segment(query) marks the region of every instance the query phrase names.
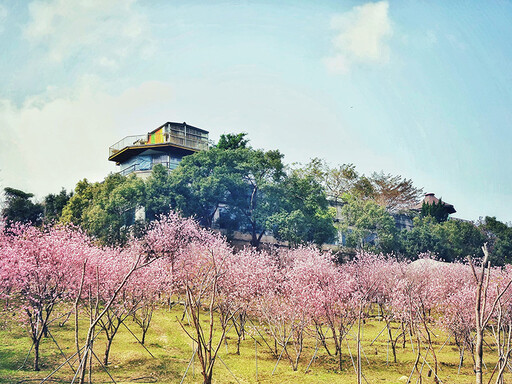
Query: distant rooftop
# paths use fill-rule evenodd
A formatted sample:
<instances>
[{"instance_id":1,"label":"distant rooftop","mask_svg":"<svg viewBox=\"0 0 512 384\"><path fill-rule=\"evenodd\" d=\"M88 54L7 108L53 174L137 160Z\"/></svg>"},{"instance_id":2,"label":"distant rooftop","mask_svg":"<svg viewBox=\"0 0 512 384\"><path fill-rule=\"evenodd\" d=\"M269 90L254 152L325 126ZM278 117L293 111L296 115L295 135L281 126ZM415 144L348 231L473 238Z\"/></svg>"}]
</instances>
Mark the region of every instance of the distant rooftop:
<instances>
[{"instance_id":1,"label":"distant rooftop","mask_svg":"<svg viewBox=\"0 0 512 384\"><path fill-rule=\"evenodd\" d=\"M423 203L431 205L435 203L435 204L439 204L439 199L435 197L435 193L426 193L424 199L412 209L421 210L422 208ZM453 205L446 202L441 199L443 206L448 213L451 214L455 213L456 211Z\"/></svg>"},{"instance_id":2,"label":"distant rooftop","mask_svg":"<svg viewBox=\"0 0 512 384\"><path fill-rule=\"evenodd\" d=\"M135 154L150 148L159 149L167 147L174 147L191 153L207 149L208 147L208 131L193 126L186 123L167 122L148 133L143 135L132 135L126 137L109 147L109 160L119 162L124 161Z\"/></svg>"}]
</instances>

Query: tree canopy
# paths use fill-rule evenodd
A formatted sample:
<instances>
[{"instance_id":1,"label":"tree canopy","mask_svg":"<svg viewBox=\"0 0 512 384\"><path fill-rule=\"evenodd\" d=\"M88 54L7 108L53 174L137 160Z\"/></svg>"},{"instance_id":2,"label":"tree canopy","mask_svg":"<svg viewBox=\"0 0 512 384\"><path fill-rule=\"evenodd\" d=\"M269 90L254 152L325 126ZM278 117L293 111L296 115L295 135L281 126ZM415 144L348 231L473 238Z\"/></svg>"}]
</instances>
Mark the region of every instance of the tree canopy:
<instances>
[{"instance_id":1,"label":"tree canopy","mask_svg":"<svg viewBox=\"0 0 512 384\"><path fill-rule=\"evenodd\" d=\"M44 209L42 204L33 202L32 199L35 195L13 188L7 187L4 188L5 206L2 210L2 216L8 224L16 222L26 223L30 223L34 225L39 225L42 221Z\"/></svg>"},{"instance_id":2,"label":"tree canopy","mask_svg":"<svg viewBox=\"0 0 512 384\"><path fill-rule=\"evenodd\" d=\"M301 167L286 165L279 150L252 149L245 133L222 135L217 145L185 157L172 172L161 164L155 166L150 176L144 180L133 175L127 177L113 173L98 183L91 183L85 179L78 182L74 191L69 193L62 189L59 194L48 194L41 203L34 202L33 194L12 188L5 188L5 206L1 213L6 221L30 222L37 225L58 221L78 225L101 242L109 244L122 244L133 234L153 220L176 209L185 216L196 218L202 226L220 228L229 234L238 231L250 234L252 245L258 247L265 234L273 235L276 239L290 245L335 243L337 238L339 246L387 253L392 252L407 258L415 258L420 253L430 251L447 261L462 260L468 255L480 256L482 243L487 242L492 251L493 263L501 265L512 260L512 228L492 217L487 217L476 225L470 222L449 219L443 201L432 204L424 204L419 215L407 209L417 204L422 191L409 179L383 172L373 173L369 176L359 173L352 163L332 167L318 157ZM412 230L398 230L395 221L398 214L414 218Z\"/></svg>"}]
</instances>

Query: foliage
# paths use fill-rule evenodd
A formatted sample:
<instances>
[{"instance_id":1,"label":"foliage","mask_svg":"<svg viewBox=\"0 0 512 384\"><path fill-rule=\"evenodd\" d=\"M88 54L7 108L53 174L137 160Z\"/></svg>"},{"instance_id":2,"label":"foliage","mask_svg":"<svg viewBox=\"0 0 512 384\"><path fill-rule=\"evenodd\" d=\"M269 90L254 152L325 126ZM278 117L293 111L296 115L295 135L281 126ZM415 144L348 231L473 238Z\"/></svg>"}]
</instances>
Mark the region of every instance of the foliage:
<instances>
[{"instance_id":1,"label":"foliage","mask_svg":"<svg viewBox=\"0 0 512 384\"><path fill-rule=\"evenodd\" d=\"M274 186L284 178L282 155L277 151L265 151L242 148L227 150L215 148L209 150L200 152L185 158L171 175L170 179L173 196L173 206L187 216L196 216L202 225L209 227L213 225L214 217L221 206L238 224L240 228L248 231L252 236L252 244L257 246L264 232L268 230L267 219L275 210L275 202L270 199Z\"/></svg>"},{"instance_id":2,"label":"foliage","mask_svg":"<svg viewBox=\"0 0 512 384\"><path fill-rule=\"evenodd\" d=\"M402 177L398 175L384 174L384 172L373 173L370 180L373 186L373 199L380 205L387 208L391 212L395 212L412 208L419 200L424 190L415 187L411 179L402 179Z\"/></svg>"},{"instance_id":3,"label":"foliage","mask_svg":"<svg viewBox=\"0 0 512 384\"><path fill-rule=\"evenodd\" d=\"M499 221L494 217L486 216L484 220L480 224L479 228L485 233L491 253L491 260L494 265L502 265L512 262L512 227Z\"/></svg>"},{"instance_id":4,"label":"foliage","mask_svg":"<svg viewBox=\"0 0 512 384\"><path fill-rule=\"evenodd\" d=\"M395 223L393 217L387 212L385 208L370 200L363 201L347 194L345 198L345 203L341 209L341 219L339 223L339 228L346 240L347 246L359 249L372 249L384 252L391 252L395 246Z\"/></svg>"},{"instance_id":5,"label":"foliage","mask_svg":"<svg viewBox=\"0 0 512 384\"><path fill-rule=\"evenodd\" d=\"M145 191L146 197L145 202L145 211L147 220L151 221L157 218L161 215L169 214L172 201L172 191L170 183L170 178L169 171L161 163L154 166L151 174L145 183Z\"/></svg>"},{"instance_id":6,"label":"foliage","mask_svg":"<svg viewBox=\"0 0 512 384\"><path fill-rule=\"evenodd\" d=\"M106 364L110 347L122 326L129 327L132 316L146 316L141 312L149 300L184 302L182 321L178 320L183 333L194 341L193 350L200 364L204 383L211 383L219 354L227 343L226 334L234 327L241 343L245 335L276 359L287 359L293 370L298 370L308 343L316 345L314 355L335 363L338 371L350 366L350 360L341 354L348 349L358 376L362 376L361 358L366 355L361 348L364 324L378 311L383 329L374 338L383 337L397 359L396 343L401 337L404 346L410 342L414 360L408 359L410 376L419 381L432 373L436 379L446 373L438 368L443 363L439 346L443 340L434 341L439 328L453 336L456 350L474 353L473 335L478 332L474 309L475 289L486 275L486 305L481 308L482 318L502 335L512 326L512 294L509 289L512 279L512 268L490 268L475 281L471 265L441 263L423 255L412 263L362 251L351 262L336 264L332 255L310 247L285 248L268 251L246 249L236 252L219 236L201 228L192 219L184 219L172 213L153 222L141 238L132 238L124 248L98 247L83 233L71 227L38 228L17 226L9 233L3 233L0 243L0 300L10 315L26 319L35 350L46 329L50 337L56 327L52 322L65 316L70 307L75 314L75 333L78 359L70 360L70 366L83 383L92 360L87 359L98 343L92 341L100 334L107 339ZM510 352L502 336L496 336L500 357L496 369L502 373ZM464 231L464 227L451 222L436 223L430 218L419 218L450 233ZM79 331L79 325L87 322L89 327L85 340ZM366 353L369 364L380 358ZM487 364L494 364L498 355L493 358L486 359ZM421 370L424 361L432 372ZM64 316L55 313L58 304ZM356 345L350 353L349 344ZM54 363L63 366L61 360ZM77 367L76 360L83 362Z\"/></svg>"},{"instance_id":7,"label":"foliage","mask_svg":"<svg viewBox=\"0 0 512 384\"><path fill-rule=\"evenodd\" d=\"M450 220L439 223L431 216L423 217L414 218L414 227L409 231L403 231L401 234L401 247L400 252L410 259L414 259L419 254L426 252L431 252L437 255L441 259L445 261L458 261L463 260L469 255L481 257L481 248L486 240L485 236L473 223L459 220Z\"/></svg>"},{"instance_id":8,"label":"foliage","mask_svg":"<svg viewBox=\"0 0 512 384\"><path fill-rule=\"evenodd\" d=\"M219 139L219 141L216 146L219 149L227 150L231 150L243 148L248 148L249 139L246 139L247 134L243 133L233 134L229 133L227 134L222 134Z\"/></svg>"},{"instance_id":9,"label":"foliage","mask_svg":"<svg viewBox=\"0 0 512 384\"><path fill-rule=\"evenodd\" d=\"M130 232L129 225L134 223L135 209L143 204L145 195L145 182L134 175L127 177L117 174L110 174L103 182L90 184L87 180L80 181L75 188L75 193L64 208L61 219L62 223L73 223L81 226L90 234L96 237L105 243L114 244L121 244L125 242Z\"/></svg>"},{"instance_id":10,"label":"foliage","mask_svg":"<svg viewBox=\"0 0 512 384\"><path fill-rule=\"evenodd\" d=\"M56 222L60 219L63 210L69 200L73 196L73 192L67 193L64 188L57 194L49 194L45 196L43 205L44 207L44 218L45 222Z\"/></svg>"},{"instance_id":11,"label":"foliage","mask_svg":"<svg viewBox=\"0 0 512 384\"><path fill-rule=\"evenodd\" d=\"M29 193L13 188L8 187L4 188L5 206L2 210L1 215L7 223L31 223L38 226L42 221L44 209L42 205L38 203L34 203L30 200L35 196L31 193Z\"/></svg>"},{"instance_id":12,"label":"foliage","mask_svg":"<svg viewBox=\"0 0 512 384\"><path fill-rule=\"evenodd\" d=\"M0 292L0 298L7 298L12 310L18 315L21 322L27 325L33 343L35 355L34 364L34 370L39 371L39 348L42 337L48 333L48 326L55 317L55 308L59 302L71 300L76 295L79 279L78 272L83 261L94 251L87 238L83 233L72 228L64 228L58 227L41 230L34 227L17 225L11 228L10 232L1 238L0 259L0 278L2 288Z\"/></svg>"},{"instance_id":13,"label":"foliage","mask_svg":"<svg viewBox=\"0 0 512 384\"><path fill-rule=\"evenodd\" d=\"M296 172L304 177L311 177L324 188L327 198L332 201L337 202L341 202L343 195L352 191L359 177L354 165L352 164L346 164L340 165L334 168L330 168L324 160L318 158L314 158L302 168L298 168Z\"/></svg>"},{"instance_id":14,"label":"foliage","mask_svg":"<svg viewBox=\"0 0 512 384\"><path fill-rule=\"evenodd\" d=\"M290 245L295 246L302 244L313 243L320 245L330 242L335 238L335 228L333 224L334 212L330 209L323 189L313 177L309 176L302 177L298 172L292 172L283 182L279 189L279 195L275 197L280 201L280 207L278 212L270 216L268 220L271 225L274 235L278 240L288 241Z\"/></svg>"},{"instance_id":15,"label":"foliage","mask_svg":"<svg viewBox=\"0 0 512 384\"><path fill-rule=\"evenodd\" d=\"M435 221L439 223L447 221L449 215L447 211L444 206L444 204L441 199L436 203L435 201L431 203L423 202L420 216L423 217L428 217L426 216L432 217Z\"/></svg>"},{"instance_id":16,"label":"foliage","mask_svg":"<svg viewBox=\"0 0 512 384\"><path fill-rule=\"evenodd\" d=\"M301 173L312 176L319 183L323 186L326 192L328 199L336 203L341 201L344 194L349 194L363 200L371 199L391 212L395 212L410 208L416 204L422 194L422 189L416 188L413 184L412 180L403 178L399 175L386 174L383 172L378 173L374 172L371 176L360 175L353 164L343 164L331 168L324 160L317 158L313 158L305 167L298 169Z\"/></svg>"},{"instance_id":17,"label":"foliage","mask_svg":"<svg viewBox=\"0 0 512 384\"><path fill-rule=\"evenodd\" d=\"M87 179L83 179L77 183L74 191L74 195L70 198L65 206L62 211L61 219L60 221L64 223L72 223L79 226L82 222L82 216L84 212L92 202L93 196L93 185L89 183Z\"/></svg>"}]
</instances>

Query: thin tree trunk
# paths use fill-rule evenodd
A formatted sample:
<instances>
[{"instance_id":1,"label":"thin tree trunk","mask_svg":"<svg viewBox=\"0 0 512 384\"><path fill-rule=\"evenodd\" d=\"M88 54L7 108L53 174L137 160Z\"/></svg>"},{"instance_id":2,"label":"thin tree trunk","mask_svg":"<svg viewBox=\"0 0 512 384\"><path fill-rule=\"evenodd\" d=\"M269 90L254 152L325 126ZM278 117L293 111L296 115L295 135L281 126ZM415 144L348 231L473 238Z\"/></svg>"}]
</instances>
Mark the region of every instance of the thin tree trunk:
<instances>
[{"instance_id":1,"label":"thin tree trunk","mask_svg":"<svg viewBox=\"0 0 512 384\"><path fill-rule=\"evenodd\" d=\"M40 341L37 339L34 340L34 351L35 355L34 364L34 371L40 371L39 362L39 349Z\"/></svg>"}]
</instances>

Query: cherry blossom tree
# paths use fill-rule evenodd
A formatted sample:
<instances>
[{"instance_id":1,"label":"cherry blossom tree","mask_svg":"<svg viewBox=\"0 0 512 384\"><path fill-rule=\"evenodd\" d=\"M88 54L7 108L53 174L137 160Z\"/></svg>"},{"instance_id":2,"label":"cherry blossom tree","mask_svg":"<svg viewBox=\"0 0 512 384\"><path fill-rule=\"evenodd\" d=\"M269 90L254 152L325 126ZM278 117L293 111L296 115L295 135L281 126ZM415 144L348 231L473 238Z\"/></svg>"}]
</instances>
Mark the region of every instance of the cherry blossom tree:
<instances>
[{"instance_id":1,"label":"cherry blossom tree","mask_svg":"<svg viewBox=\"0 0 512 384\"><path fill-rule=\"evenodd\" d=\"M27 325L32 342L35 356L34 361L34 370L39 371L40 350L39 350L41 338L49 332L48 325L57 318L54 314L57 305L71 299L76 292L80 283L80 272L83 261L87 258L93 247L88 237L78 229L69 227L57 227L40 229L30 226L18 226L12 226L9 233L2 235L2 246L0 246L0 279L2 283L2 296L9 299L9 309L15 312Z\"/></svg>"}]
</instances>

